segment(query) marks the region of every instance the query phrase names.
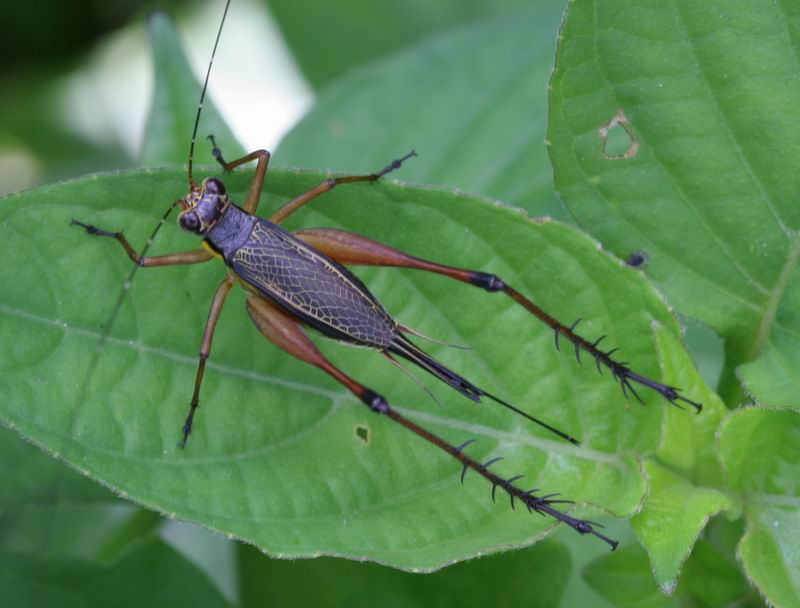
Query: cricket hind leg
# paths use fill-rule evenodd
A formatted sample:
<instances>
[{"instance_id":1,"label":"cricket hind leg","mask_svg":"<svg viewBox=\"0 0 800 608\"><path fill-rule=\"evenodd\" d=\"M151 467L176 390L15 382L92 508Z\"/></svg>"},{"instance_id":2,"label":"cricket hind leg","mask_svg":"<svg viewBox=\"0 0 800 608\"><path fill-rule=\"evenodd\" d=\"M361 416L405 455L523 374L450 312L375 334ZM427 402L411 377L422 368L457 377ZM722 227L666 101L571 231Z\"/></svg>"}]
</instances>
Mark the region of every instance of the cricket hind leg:
<instances>
[{"instance_id":1,"label":"cricket hind leg","mask_svg":"<svg viewBox=\"0 0 800 608\"><path fill-rule=\"evenodd\" d=\"M279 224L295 211L312 200L325 193L328 192L338 185L360 182L374 182L390 172L400 168L405 161L418 155L413 150L401 158L394 160L379 171L368 175L345 176L328 179L321 182L318 186L288 202L272 214L269 218L272 223Z\"/></svg>"},{"instance_id":2,"label":"cricket hind leg","mask_svg":"<svg viewBox=\"0 0 800 608\"><path fill-rule=\"evenodd\" d=\"M190 410L182 429L183 435L181 446L185 448L188 438L191 432L194 416L199 404L199 398L206 362L210 355L214 332L226 298L234 283L233 277L228 276L220 284L214 296L206 323L199 353L199 362L192 399L190 403Z\"/></svg>"},{"instance_id":3,"label":"cricket hind leg","mask_svg":"<svg viewBox=\"0 0 800 608\"><path fill-rule=\"evenodd\" d=\"M613 354L617 349L605 351L598 347L605 336L591 342L574 331L580 319L570 325L563 324L497 276L493 274L439 264L413 256L357 234L334 229L319 228L299 230L294 234L307 243L323 252L342 264L387 266L416 269L436 273L483 289L487 291L504 293L550 327L554 332L556 349L560 348L559 337L567 338L574 346L576 358L580 364L580 352L584 351L594 359L598 372L603 365L610 370L612 375L620 384L626 396L629 390L641 403L641 398L634 387L633 382L657 392L675 406L680 407L682 402L692 406L699 414L703 405L681 395L678 388L658 382L635 372L624 363L613 360Z\"/></svg>"},{"instance_id":4,"label":"cricket hind leg","mask_svg":"<svg viewBox=\"0 0 800 608\"><path fill-rule=\"evenodd\" d=\"M383 415L417 435L458 460L462 466L461 478L462 483L467 470L473 470L492 484L492 495L493 501L498 487L508 494L513 508L516 499L525 505L528 511L550 516L584 535L589 534L599 538L615 549L618 543L600 532L601 526L594 522L578 519L558 510L555 505L573 503L568 500L553 499L555 495L537 496L534 490L526 491L514 483L522 476L508 478L497 475L488 468L500 458L494 458L483 464L465 454L464 449L469 442L456 447L397 412L382 396L353 379L335 366L326 358L306 335L295 319L262 298L251 296L247 301L247 310L254 323L269 340L289 354L326 372L345 387L373 412Z\"/></svg>"}]
</instances>

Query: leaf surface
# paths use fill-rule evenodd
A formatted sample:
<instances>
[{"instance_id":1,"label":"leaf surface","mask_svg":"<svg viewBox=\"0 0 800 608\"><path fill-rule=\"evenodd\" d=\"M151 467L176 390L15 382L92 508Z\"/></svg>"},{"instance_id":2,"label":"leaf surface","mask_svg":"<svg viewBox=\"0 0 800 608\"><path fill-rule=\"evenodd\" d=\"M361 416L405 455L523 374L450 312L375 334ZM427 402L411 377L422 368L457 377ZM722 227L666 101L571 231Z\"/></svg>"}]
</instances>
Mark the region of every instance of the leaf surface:
<instances>
[{"instance_id":1,"label":"leaf surface","mask_svg":"<svg viewBox=\"0 0 800 608\"><path fill-rule=\"evenodd\" d=\"M139 160L142 166L187 162L191 138L201 90L201 84L194 75L180 43L180 37L168 15L162 12L154 12L147 23L153 61L154 87ZM245 153L220 115L209 96L205 97L198 131L194 162L212 162L211 145L206 139L209 134L213 135L229 161Z\"/></svg>"},{"instance_id":2,"label":"leaf surface","mask_svg":"<svg viewBox=\"0 0 800 608\"><path fill-rule=\"evenodd\" d=\"M732 489L742 493L748 529L738 545L737 555L751 581L755 583L770 603L780 606L800 605L800 481L800 414L793 410L780 410L758 407L751 407L736 412L727 418L720 431L718 447L720 458Z\"/></svg>"},{"instance_id":3,"label":"leaf surface","mask_svg":"<svg viewBox=\"0 0 800 608\"><path fill-rule=\"evenodd\" d=\"M734 371L744 363L754 362L743 374L750 391L759 399L785 404L788 394L796 394L800 339L797 286L800 255L800 187L795 160L800 152L800 64L797 50L800 37L800 12L794 3L757 0L751 2L679 0L671 3L591 0L571 3L562 29L552 85L548 136L557 192L580 223L620 258L642 250L649 256L646 272L660 285L676 309L709 325L726 339L726 363L720 392L733 406L743 398Z\"/></svg>"},{"instance_id":4,"label":"leaf surface","mask_svg":"<svg viewBox=\"0 0 800 608\"><path fill-rule=\"evenodd\" d=\"M512 511L504 498L493 505L487 483L470 474L462 487L453 459L367 410L328 377L276 350L249 323L239 290L230 297L218 325L195 428L187 450L177 447L196 370L196 355L211 296L225 272L218 263L140 271L91 375L97 344L131 263L115 242L93 238L67 224L73 217L111 229L122 228L139 247L167 205L182 193L185 173L176 168L92 176L7 197L0 202L0 233L10 257L0 269L0 283L9 286L0 297L0 348L15 355L0 361L0 418L7 424L122 495L161 512L243 538L275 556L341 555L379 561L406 569L427 570L488 551L531 543L553 526L548 519ZM416 385L374 353L321 341L321 347L340 367L384 395L411 418L456 444L477 437L469 452L475 457L506 456L494 469L505 475L526 474L526 483L623 517L637 511L645 489L636 454L651 452L658 443L667 403L648 394L645 407L628 403L607 373L601 378L592 365L577 366L571 353L554 350L552 332L508 300L426 273L388 269L358 269L358 273L398 320L440 340L471 345L473 352L428 345L428 352L470 379L577 436L584 447L570 447L490 404L477 405L424 377L443 405L439 409ZM337 189L293 218L288 226L342 226L425 257L495 272L563 320L582 316L585 336L607 334L641 373L660 377L651 325L654 320L677 336L679 326L644 276L609 256L577 230L551 221L533 222L516 211L483 199L388 182ZM321 175L275 171L269 174L262 212L319 182ZM190 249L197 241L173 226L162 231L153 253ZM225 181L234 200L242 200L250 174L234 173Z\"/></svg>"},{"instance_id":5,"label":"leaf surface","mask_svg":"<svg viewBox=\"0 0 800 608\"><path fill-rule=\"evenodd\" d=\"M568 216L553 192L551 168L545 148L546 82L552 69L554 36L561 14L560 5L542 5L444 32L413 47L354 71L324 89L311 112L283 139L273 159L277 166L309 167L351 173L371 173L414 148L420 157L403 165L402 180L442 185L494 197L534 213L564 219Z\"/></svg>"}]
</instances>

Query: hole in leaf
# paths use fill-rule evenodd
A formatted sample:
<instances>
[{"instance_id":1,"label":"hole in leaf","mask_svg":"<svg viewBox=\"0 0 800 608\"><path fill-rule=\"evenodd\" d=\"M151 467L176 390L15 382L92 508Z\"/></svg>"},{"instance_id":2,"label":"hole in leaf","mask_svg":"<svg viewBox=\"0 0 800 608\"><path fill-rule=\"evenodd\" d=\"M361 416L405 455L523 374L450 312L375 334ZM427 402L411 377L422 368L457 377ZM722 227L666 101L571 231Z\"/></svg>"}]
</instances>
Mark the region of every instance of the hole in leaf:
<instances>
[{"instance_id":1,"label":"hole in leaf","mask_svg":"<svg viewBox=\"0 0 800 608\"><path fill-rule=\"evenodd\" d=\"M368 445L370 441L370 430L368 426L359 425L354 428L356 437L362 441L366 445Z\"/></svg>"},{"instance_id":2,"label":"hole in leaf","mask_svg":"<svg viewBox=\"0 0 800 608\"><path fill-rule=\"evenodd\" d=\"M608 160L620 160L632 158L637 154L639 146L639 142L631 130L627 119L621 108L608 122L599 128L598 132L602 142L602 149L604 158Z\"/></svg>"}]
</instances>

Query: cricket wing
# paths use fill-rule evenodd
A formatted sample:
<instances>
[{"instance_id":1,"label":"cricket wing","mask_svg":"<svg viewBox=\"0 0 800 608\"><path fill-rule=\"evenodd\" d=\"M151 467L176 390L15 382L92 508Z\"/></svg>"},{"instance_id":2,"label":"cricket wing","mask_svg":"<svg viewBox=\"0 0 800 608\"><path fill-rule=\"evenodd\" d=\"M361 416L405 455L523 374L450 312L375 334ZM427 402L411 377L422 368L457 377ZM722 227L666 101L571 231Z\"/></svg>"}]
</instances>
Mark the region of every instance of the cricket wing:
<instances>
[{"instance_id":1,"label":"cricket wing","mask_svg":"<svg viewBox=\"0 0 800 608\"><path fill-rule=\"evenodd\" d=\"M234 272L259 293L305 323L332 338L364 346L387 348L397 334L397 325L363 283L348 270L319 251L304 243L282 228L265 220L259 220L254 226L249 238L227 261Z\"/></svg>"}]
</instances>

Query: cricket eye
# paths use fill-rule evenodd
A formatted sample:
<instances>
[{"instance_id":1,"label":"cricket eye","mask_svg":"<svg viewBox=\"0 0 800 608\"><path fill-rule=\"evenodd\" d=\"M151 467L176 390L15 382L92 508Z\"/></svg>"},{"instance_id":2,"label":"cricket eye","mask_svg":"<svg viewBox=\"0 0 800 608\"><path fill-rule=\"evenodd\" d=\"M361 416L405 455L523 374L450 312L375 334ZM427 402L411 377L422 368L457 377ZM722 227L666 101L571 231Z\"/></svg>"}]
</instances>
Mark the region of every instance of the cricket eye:
<instances>
[{"instance_id":1,"label":"cricket eye","mask_svg":"<svg viewBox=\"0 0 800 608\"><path fill-rule=\"evenodd\" d=\"M180 215L178 219L181 228L187 231L194 232L198 232L200 228L201 223L199 218L196 213L192 212L187 212Z\"/></svg>"},{"instance_id":2,"label":"cricket eye","mask_svg":"<svg viewBox=\"0 0 800 608\"><path fill-rule=\"evenodd\" d=\"M222 181L216 178L207 178L205 185L205 189L208 193L220 195L224 195L226 191Z\"/></svg>"}]
</instances>

